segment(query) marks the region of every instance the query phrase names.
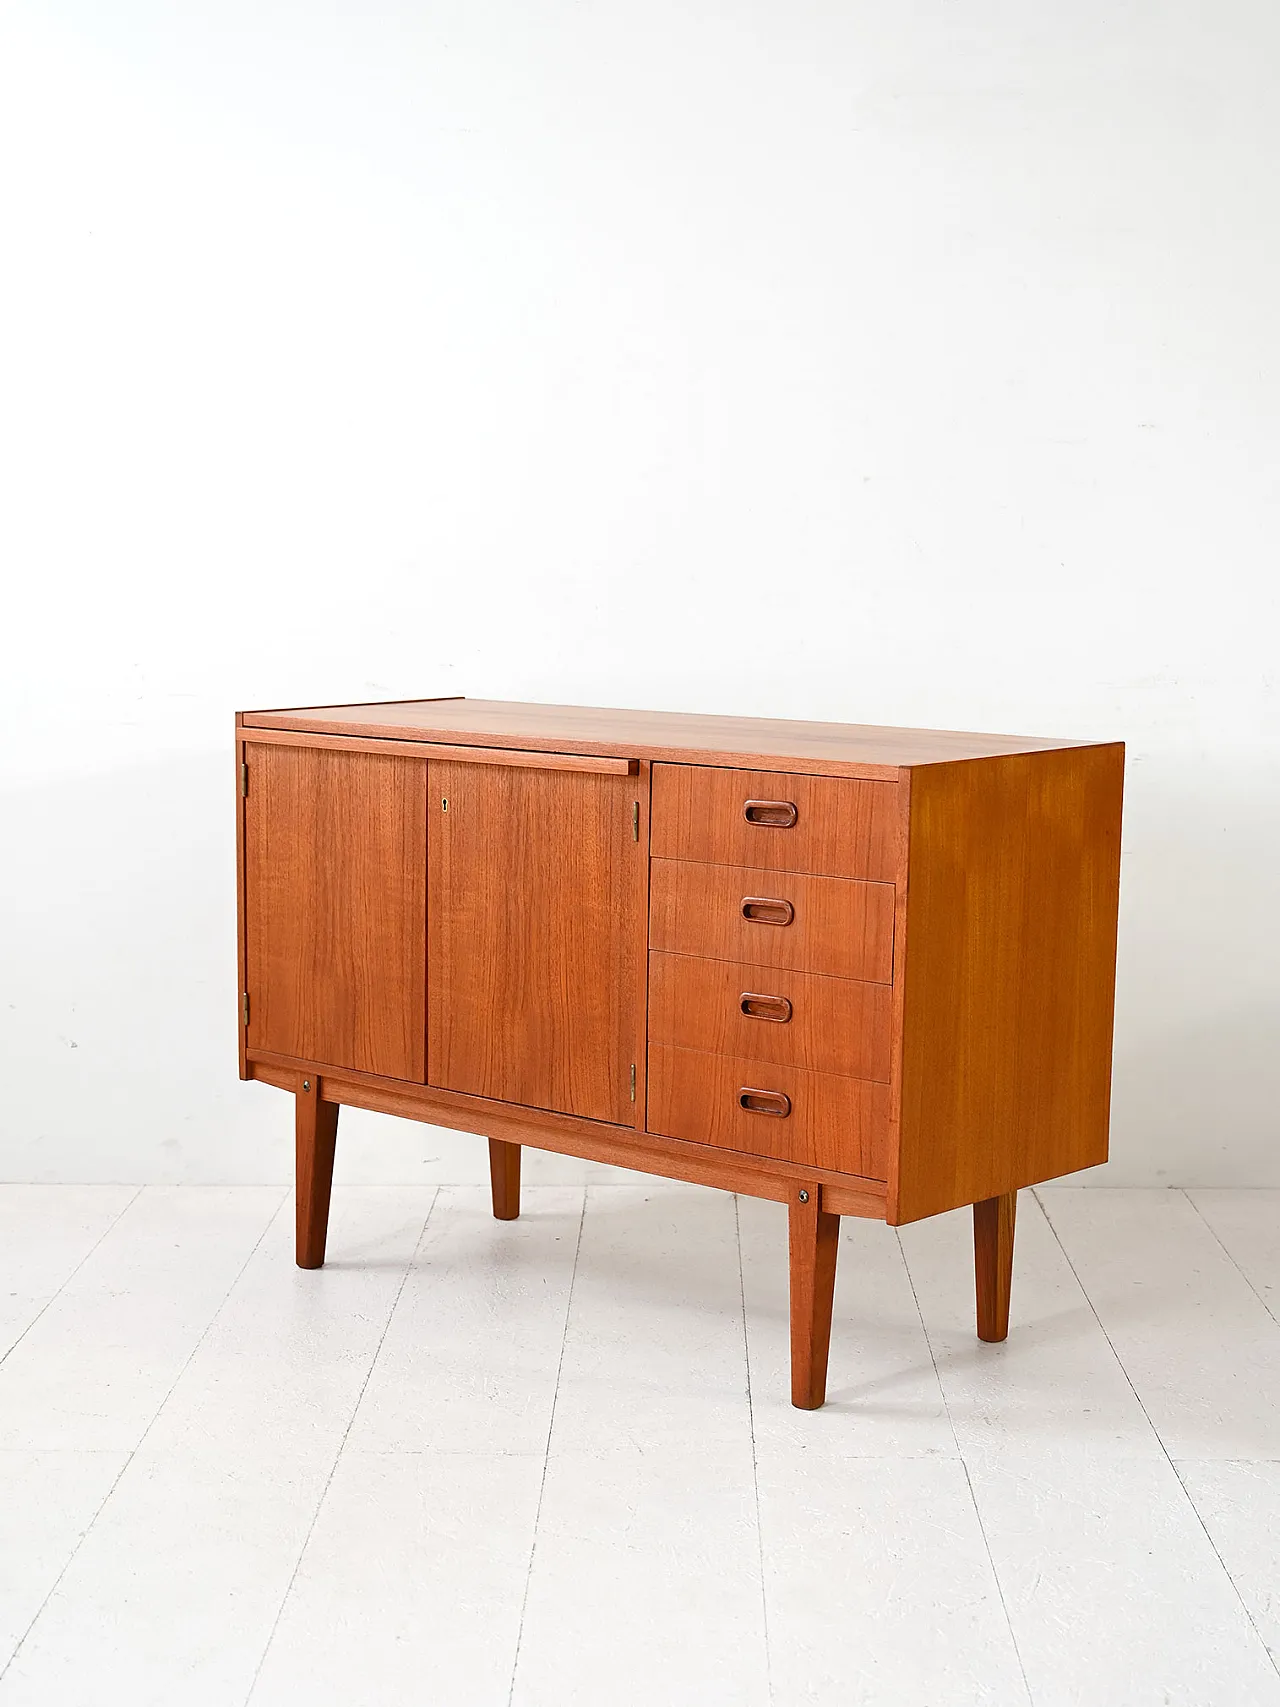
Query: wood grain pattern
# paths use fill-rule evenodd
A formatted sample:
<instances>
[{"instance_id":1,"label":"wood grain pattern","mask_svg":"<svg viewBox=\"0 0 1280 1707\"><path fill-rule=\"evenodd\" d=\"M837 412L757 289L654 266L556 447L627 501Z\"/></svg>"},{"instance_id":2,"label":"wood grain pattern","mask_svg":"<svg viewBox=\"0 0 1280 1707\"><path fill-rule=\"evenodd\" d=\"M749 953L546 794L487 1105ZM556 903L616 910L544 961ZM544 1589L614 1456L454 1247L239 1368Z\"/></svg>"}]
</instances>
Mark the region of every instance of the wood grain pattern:
<instances>
[{"instance_id":1,"label":"wood grain pattern","mask_svg":"<svg viewBox=\"0 0 1280 1707\"><path fill-rule=\"evenodd\" d=\"M829 876L894 881L898 861L899 826L895 785L768 771L661 764L654 766L652 853L657 857ZM764 799L795 807L795 823L779 824L748 821L747 802Z\"/></svg>"},{"instance_id":2,"label":"wood grain pattern","mask_svg":"<svg viewBox=\"0 0 1280 1707\"><path fill-rule=\"evenodd\" d=\"M425 1007L426 765L403 757L337 753L248 743L249 792L244 804L245 978L250 1000L247 1046L403 1079L423 1081Z\"/></svg>"},{"instance_id":3,"label":"wood grain pattern","mask_svg":"<svg viewBox=\"0 0 1280 1707\"><path fill-rule=\"evenodd\" d=\"M654 1044L649 1049L649 1130L662 1135L716 1145L733 1151L875 1179L885 1178L888 1105L888 1089L884 1085L837 1075L811 1073L790 1065L718 1055ZM743 1087L784 1094L792 1107L787 1117L748 1111L739 1104Z\"/></svg>"},{"instance_id":4,"label":"wood grain pattern","mask_svg":"<svg viewBox=\"0 0 1280 1707\"><path fill-rule=\"evenodd\" d=\"M889 1219L901 1222L1003 1194L1107 1159L1123 763L1123 746L1113 745L921 769L912 774L906 943L900 975L903 981L902 1101L897 1180Z\"/></svg>"},{"instance_id":5,"label":"wood grain pattern","mask_svg":"<svg viewBox=\"0 0 1280 1707\"><path fill-rule=\"evenodd\" d=\"M521 1145L491 1138L488 1143L491 1183L492 1208L494 1217L501 1220L513 1220L519 1217L520 1209Z\"/></svg>"},{"instance_id":6,"label":"wood grain pattern","mask_svg":"<svg viewBox=\"0 0 1280 1707\"><path fill-rule=\"evenodd\" d=\"M978 1338L988 1342L1002 1342L1008 1335L1017 1196L1016 1191L973 1204L977 1328Z\"/></svg>"},{"instance_id":7,"label":"wood grain pattern","mask_svg":"<svg viewBox=\"0 0 1280 1707\"><path fill-rule=\"evenodd\" d=\"M838 1250L839 1217L824 1209L822 1187L817 1183L794 1190L789 1202L790 1339L793 1406L808 1410L820 1408L825 1402L835 1276Z\"/></svg>"},{"instance_id":8,"label":"wood grain pattern","mask_svg":"<svg viewBox=\"0 0 1280 1707\"><path fill-rule=\"evenodd\" d=\"M245 935L245 852L244 799L242 793L242 769L245 759L245 748L241 736L241 719L237 713L235 749L235 819L236 899L237 903L236 926L237 961L236 1018L238 1037L238 1067L240 1080L248 1080L250 1076L247 1054L247 1028L244 1022L243 999L247 986Z\"/></svg>"},{"instance_id":9,"label":"wood grain pattern","mask_svg":"<svg viewBox=\"0 0 1280 1707\"><path fill-rule=\"evenodd\" d=\"M841 1074L888 1083L891 1036L891 991L889 986L754 965L656 952L650 956L649 1042L800 1066L811 1071ZM789 1018L756 1017L743 1011L743 994L779 999L789 1005ZM749 1003L749 1009L777 1012L766 1004Z\"/></svg>"},{"instance_id":10,"label":"wood grain pattern","mask_svg":"<svg viewBox=\"0 0 1280 1707\"><path fill-rule=\"evenodd\" d=\"M304 1269L316 1269L324 1264L338 1121L338 1104L322 1099L319 1077L307 1074L296 1079L295 1136L295 1201L296 1265Z\"/></svg>"},{"instance_id":11,"label":"wood grain pattern","mask_svg":"<svg viewBox=\"0 0 1280 1707\"><path fill-rule=\"evenodd\" d=\"M653 950L888 983L893 976L893 885L782 873L763 874L752 869L653 859L650 874L650 945ZM775 898L790 903L795 915L789 924L777 925L742 917L743 900L755 896Z\"/></svg>"},{"instance_id":12,"label":"wood grain pattern","mask_svg":"<svg viewBox=\"0 0 1280 1707\"><path fill-rule=\"evenodd\" d=\"M890 1085L886 1191L886 1203L897 1203L901 1147L902 1071L904 1012L902 969L905 963L907 939L909 878L908 857L911 787L915 771L903 770L897 785L900 830L899 839L900 861L895 886L894 931L894 954L895 974L892 990Z\"/></svg>"},{"instance_id":13,"label":"wood grain pattern","mask_svg":"<svg viewBox=\"0 0 1280 1707\"><path fill-rule=\"evenodd\" d=\"M644 846L633 837L635 787L631 778L430 762L428 954L428 1065L431 1084L478 1096L624 1124L632 1121L631 1066L639 1061L641 1004Z\"/></svg>"},{"instance_id":14,"label":"wood grain pattern","mask_svg":"<svg viewBox=\"0 0 1280 1707\"><path fill-rule=\"evenodd\" d=\"M476 764L511 766L528 769L562 770L617 775L637 775L639 761L622 757L435 743L402 740L394 742L369 737L284 731L269 728L254 731L254 741L264 745L275 744L329 750L443 759L458 758Z\"/></svg>"},{"instance_id":15,"label":"wood grain pattern","mask_svg":"<svg viewBox=\"0 0 1280 1707\"><path fill-rule=\"evenodd\" d=\"M631 925L634 932L633 952L635 965L639 968L635 991L637 1004L634 1017L635 1055L635 1097L631 1111L631 1124L637 1132L644 1133L647 1122L647 1049L648 1003L649 859L651 836L652 766L646 761L641 761L633 783L635 816L633 832L642 852L636 864L634 905L631 914Z\"/></svg>"},{"instance_id":16,"label":"wood grain pattern","mask_svg":"<svg viewBox=\"0 0 1280 1707\"><path fill-rule=\"evenodd\" d=\"M724 716L459 699L244 712L246 728L275 728L404 739L622 754L653 761L738 765L835 775L855 774L895 782L899 767L940 763L1008 753L1041 751L1078 745L1070 740Z\"/></svg>"},{"instance_id":17,"label":"wood grain pattern","mask_svg":"<svg viewBox=\"0 0 1280 1707\"><path fill-rule=\"evenodd\" d=\"M701 1142L688 1142L652 1134L639 1135L626 1128L374 1077L335 1071L322 1075L322 1094L325 1100L474 1134L666 1177L785 1203L795 1181L818 1178L841 1213L883 1220L885 1207L885 1182L720 1150ZM297 1081L297 1064L250 1055L250 1076L266 1084L292 1091Z\"/></svg>"}]
</instances>

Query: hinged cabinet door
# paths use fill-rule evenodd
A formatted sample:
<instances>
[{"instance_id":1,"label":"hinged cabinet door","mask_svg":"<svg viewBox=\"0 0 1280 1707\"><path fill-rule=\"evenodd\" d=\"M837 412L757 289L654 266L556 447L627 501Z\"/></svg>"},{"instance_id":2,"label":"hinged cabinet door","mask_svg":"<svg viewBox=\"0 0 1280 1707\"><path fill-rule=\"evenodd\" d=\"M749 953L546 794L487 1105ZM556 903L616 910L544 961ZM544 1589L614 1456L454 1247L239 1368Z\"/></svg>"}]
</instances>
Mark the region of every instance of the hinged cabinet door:
<instances>
[{"instance_id":1,"label":"hinged cabinet door","mask_svg":"<svg viewBox=\"0 0 1280 1707\"><path fill-rule=\"evenodd\" d=\"M428 1081L440 1088L608 1122L633 1124L634 1065L642 1059L640 978L644 960L646 848L638 840L637 779L628 776L431 761L428 807Z\"/></svg>"},{"instance_id":2,"label":"hinged cabinet door","mask_svg":"<svg viewBox=\"0 0 1280 1707\"><path fill-rule=\"evenodd\" d=\"M426 761L419 759L266 744L249 745L244 808L244 916L249 1048L422 1084L425 1077L425 969Z\"/></svg>"}]
</instances>

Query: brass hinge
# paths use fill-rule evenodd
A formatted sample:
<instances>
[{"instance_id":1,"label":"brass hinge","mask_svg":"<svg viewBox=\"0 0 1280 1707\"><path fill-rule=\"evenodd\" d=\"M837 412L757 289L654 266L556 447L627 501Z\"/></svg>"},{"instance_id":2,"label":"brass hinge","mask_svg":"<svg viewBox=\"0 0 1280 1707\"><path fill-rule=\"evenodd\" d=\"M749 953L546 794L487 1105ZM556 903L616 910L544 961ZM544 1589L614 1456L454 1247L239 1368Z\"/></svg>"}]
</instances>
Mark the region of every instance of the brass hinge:
<instances>
[{"instance_id":1,"label":"brass hinge","mask_svg":"<svg viewBox=\"0 0 1280 1707\"><path fill-rule=\"evenodd\" d=\"M632 813L632 818L633 840L638 842L640 838L640 802L633 802Z\"/></svg>"},{"instance_id":2,"label":"brass hinge","mask_svg":"<svg viewBox=\"0 0 1280 1707\"><path fill-rule=\"evenodd\" d=\"M632 1063L630 1067L630 1099L633 1103L636 1101L637 1087L637 1071L635 1063Z\"/></svg>"},{"instance_id":3,"label":"brass hinge","mask_svg":"<svg viewBox=\"0 0 1280 1707\"><path fill-rule=\"evenodd\" d=\"M246 1028L249 1024L249 1015L250 1009L248 992L242 992L242 1011L243 1023Z\"/></svg>"},{"instance_id":4,"label":"brass hinge","mask_svg":"<svg viewBox=\"0 0 1280 1707\"><path fill-rule=\"evenodd\" d=\"M247 762L242 762L240 768L240 773L241 791L242 797L247 797L249 790L249 771Z\"/></svg>"}]
</instances>

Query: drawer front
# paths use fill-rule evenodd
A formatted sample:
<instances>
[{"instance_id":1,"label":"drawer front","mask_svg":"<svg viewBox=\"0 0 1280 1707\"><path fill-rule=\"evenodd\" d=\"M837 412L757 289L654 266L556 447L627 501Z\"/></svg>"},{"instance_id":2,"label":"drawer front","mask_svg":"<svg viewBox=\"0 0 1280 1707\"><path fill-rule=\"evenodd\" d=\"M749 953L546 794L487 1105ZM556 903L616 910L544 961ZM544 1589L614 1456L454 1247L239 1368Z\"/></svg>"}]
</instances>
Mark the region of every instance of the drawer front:
<instances>
[{"instance_id":1,"label":"drawer front","mask_svg":"<svg viewBox=\"0 0 1280 1707\"><path fill-rule=\"evenodd\" d=\"M651 862L650 913L650 948L660 951L886 983L892 981L894 885L657 859Z\"/></svg>"},{"instance_id":2,"label":"drawer front","mask_svg":"<svg viewBox=\"0 0 1280 1707\"><path fill-rule=\"evenodd\" d=\"M890 1062L891 992L888 985L815 975L785 969L656 952L649 956L649 1039L654 1043L798 1066L807 1070L888 1082Z\"/></svg>"},{"instance_id":3,"label":"drawer front","mask_svg":"<svg viewBox=\"0 0 1280 1707\"><path fill-rule=\"evenodd\" d=\"M886 1178L889 1096L887 1085L747 1058L721 1056L652 1043L648 1057L648 1131L658 1135L704 1143L757 1156L839 1171L877 1180Z\"/></svg>"},{"instance_id":4,"label":"drawer front","mask_svg":"<svg viewBox=\"0 0 1280 1707\"><path fill-rule=\"evenodd\" d=\"M655 764L652 783L651 853L657 857L891 882L897 877L899 806L896 784L673 764Z\"/></svg>"}]
</instances>

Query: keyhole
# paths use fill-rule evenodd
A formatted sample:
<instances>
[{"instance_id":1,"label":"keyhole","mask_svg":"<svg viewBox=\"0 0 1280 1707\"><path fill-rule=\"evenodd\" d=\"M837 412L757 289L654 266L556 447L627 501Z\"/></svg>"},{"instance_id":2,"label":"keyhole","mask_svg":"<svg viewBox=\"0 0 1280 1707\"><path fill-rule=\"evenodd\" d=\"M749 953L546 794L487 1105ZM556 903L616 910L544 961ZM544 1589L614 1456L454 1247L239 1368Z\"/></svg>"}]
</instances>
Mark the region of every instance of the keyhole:
<instances>
[{"instance_id":1,"label":"keyhole","mask_svg":"<svg viewBox=\"0 0 1280 1707\"><path fill-rule=\"evenodd\" d=\"M449 803L447 797L442 797L441 804L441 808L443 812L447 812Z\"/></svg>"}]
</instances>

